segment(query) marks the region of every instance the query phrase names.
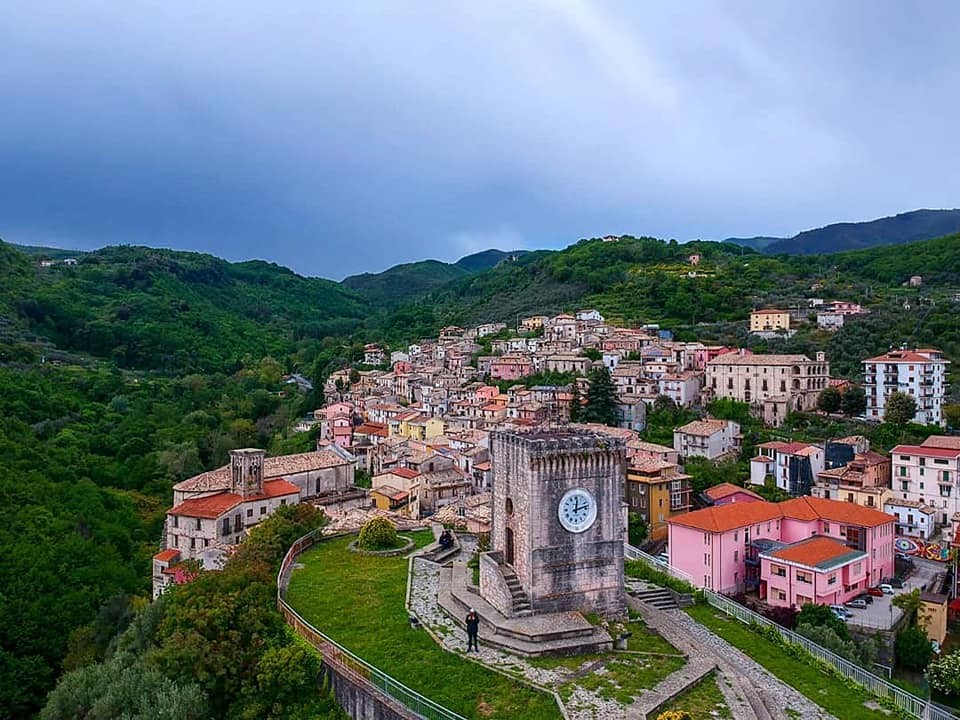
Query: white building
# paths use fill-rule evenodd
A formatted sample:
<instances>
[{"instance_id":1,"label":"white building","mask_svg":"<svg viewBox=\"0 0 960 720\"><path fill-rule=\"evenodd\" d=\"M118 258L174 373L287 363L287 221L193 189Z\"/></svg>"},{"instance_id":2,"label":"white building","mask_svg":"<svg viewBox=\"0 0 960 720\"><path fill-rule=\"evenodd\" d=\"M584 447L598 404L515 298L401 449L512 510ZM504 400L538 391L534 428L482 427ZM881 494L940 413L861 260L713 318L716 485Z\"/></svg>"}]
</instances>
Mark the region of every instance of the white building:
<instances>
[{"instance_id":1,"label":"white building","mask_svg":"<svg viewBox=\"0 0 960 720\"><path fill-rule=\"evenodd\" d=\"M936 527L936 509L916 501L900 499L890 499L884 505L883 511L897 518L895 527L896 535L914 537L925 540L929 540L933 537Z\"/></svg>"},{"instance_id":2,"label":"white building","mask_svg":"<svg viewBox=\"0 0 960 720\"><path fill-rule=\"evenodd\" d=\"M906 500L934 508L937 512L933 519L936 526L946 528L952 536L960 526L960 446L960 438L947 436L931 436L921 445L898 445L891 450L893 500Z\"/></svg>"},{"instance_id":3,"label":"white building","mask_svg":"<svg viewBox=\"0 0 960 720\"><path fill-rule=\"evenodd\" d=\"M603 322L604 318L600 312L593 308L589 309L583 309L576 312L576 319L582 321L592 321Z\"/></svg>"},{"instance_id":4,"label":"white building","mask_svg":"<svg viewBox=\"0 0 960 720\"><path fill-rule=\"evenodd\" d=\"M673 446L682 460L692 457L703 457L714 460L733 455L739 450L741 437L739 424L733 421L714 419L707 419L694 421L675 429Z\"/></svg>"},{"instance_id":5,"label":"white building","mask_svg":"<svg viewBox=\"0 0 960 720\"><path fill-rule=\"evenodd\" d=\"M939 350L926 348L911 350L904 349L891 351L883 355L864 360L864 384L867 402L866 417L881 419L884 417L886 400L892 392L897 391L911 395L916 401L917 409L913 421L922 424L944 424L942 409L945 393L945 378L947 361Z\"/></svg>"}]
</instances>

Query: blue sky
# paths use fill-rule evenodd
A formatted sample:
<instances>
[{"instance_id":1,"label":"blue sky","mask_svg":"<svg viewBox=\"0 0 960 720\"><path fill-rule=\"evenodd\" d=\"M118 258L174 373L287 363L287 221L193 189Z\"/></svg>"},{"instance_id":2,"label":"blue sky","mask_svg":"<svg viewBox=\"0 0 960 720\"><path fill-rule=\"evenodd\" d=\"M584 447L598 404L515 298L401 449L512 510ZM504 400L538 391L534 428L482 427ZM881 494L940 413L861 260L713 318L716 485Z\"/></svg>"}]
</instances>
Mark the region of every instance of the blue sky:
<instances>
[{"instance_id":1,"label":"blue sky","mask_svg":"<svg viewBox=\"0 0 960 720\"><path fill-rule=\"evenodd\" d=\"M678 2L321 2L51 2L5 2L0 8L0 88L4 108L0 116L0 236L11 242L89 249L117 242L197 250L236 260L256 257L282 263L302 273L334 278L428 257L451 260L480 249L562 247L582 237L624 233L682 239L792 233L836 221L869 219L919 207L958 207L960 194L960 58L955 51L960 5L948 2Z\"/></svg>"}]
</instances>

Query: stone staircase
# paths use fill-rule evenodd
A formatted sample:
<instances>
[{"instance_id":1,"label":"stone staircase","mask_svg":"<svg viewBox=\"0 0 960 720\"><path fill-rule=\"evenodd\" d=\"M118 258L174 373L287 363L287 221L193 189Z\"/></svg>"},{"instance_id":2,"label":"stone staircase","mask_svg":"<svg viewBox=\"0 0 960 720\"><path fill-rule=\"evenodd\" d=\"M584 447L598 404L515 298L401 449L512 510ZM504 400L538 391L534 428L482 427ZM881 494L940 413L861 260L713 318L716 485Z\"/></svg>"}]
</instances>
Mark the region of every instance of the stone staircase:
<instances>
[{"instance_id":1,"label":"stone staircase","mask_svg":"<svg viewBox=\"0 0 960 720\"><path fill-rule=\"evenodd\" d=\"M679 607L674 595L667 589L661 587L656 589L649 589L636 592L633 596L641 602L654 608L661 610L675 609Z\"/></svg>"},{"instance_id":2,"label":"stone staircase","mask_svg":"<svg viewBox=\"0 0 960 720\"><path fill-rule=\"evenodd\" d=\"M501 564L500 569L507 587L510 592L512 600L512 609L515 617L523 617L532 615L532 608L528 597L522 588L520 581L513 569L505 564Z\"/></svg>"}]
</instances>

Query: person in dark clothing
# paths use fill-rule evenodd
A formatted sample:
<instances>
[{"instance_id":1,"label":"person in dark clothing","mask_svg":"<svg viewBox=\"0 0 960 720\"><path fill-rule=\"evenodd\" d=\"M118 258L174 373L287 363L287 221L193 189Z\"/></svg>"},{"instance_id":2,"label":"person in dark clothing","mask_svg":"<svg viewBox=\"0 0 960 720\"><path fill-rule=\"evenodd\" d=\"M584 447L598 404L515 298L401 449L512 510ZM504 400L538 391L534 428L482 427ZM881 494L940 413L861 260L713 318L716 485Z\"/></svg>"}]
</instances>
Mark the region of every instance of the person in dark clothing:
<instances>
[{"instance_id":1,"label":"person in dark clothing","mask_svg":"<svg viewBox=\"0 0 960 720\"><path fill-rule=\"evenodd\" d=\"M472 607L466 617L466 627L468 639L468 644L467 653L472 650L479 651L478 643L479 617L475 610Z\"/></svg>"},{"instance_id":2,"label":"person in dark clothing","mask_svg":"<svg viewBox=\"0 0 960 720\"><path fill-rule=\"evenodd\" d=\"M445 550L451 548L453 544L453 538L451 532L448 530L444 530L441 534L439 538L439 544L441 548Z\"/></svg>"}]
</instances>

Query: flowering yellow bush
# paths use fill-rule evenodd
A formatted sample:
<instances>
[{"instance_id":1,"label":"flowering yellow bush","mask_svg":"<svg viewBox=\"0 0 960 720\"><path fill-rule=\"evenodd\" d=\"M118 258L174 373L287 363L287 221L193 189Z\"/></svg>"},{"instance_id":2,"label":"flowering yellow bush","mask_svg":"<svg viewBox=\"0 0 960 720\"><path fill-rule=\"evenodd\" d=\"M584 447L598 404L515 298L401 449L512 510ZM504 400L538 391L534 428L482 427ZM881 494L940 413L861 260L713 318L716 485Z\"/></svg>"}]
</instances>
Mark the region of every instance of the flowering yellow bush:
<instances>
[{"instance_id":1,"label":"flowering yellow bush","mask_svg":"<svg viewBox=\"0 0 960 720\"><path fill-rule=\"evenodd\" d=\"M693 720L692 716L687 711L667 711L657 715L657 720Z\"/></svg>"}]
</instances>

